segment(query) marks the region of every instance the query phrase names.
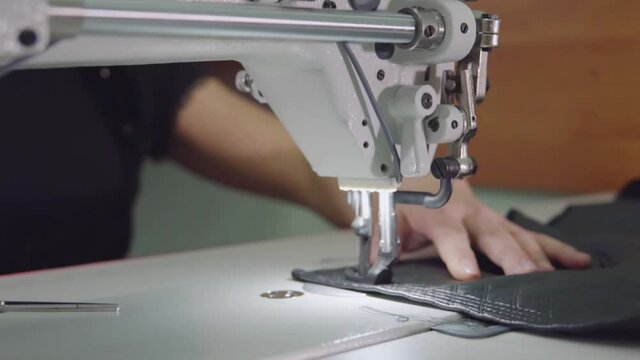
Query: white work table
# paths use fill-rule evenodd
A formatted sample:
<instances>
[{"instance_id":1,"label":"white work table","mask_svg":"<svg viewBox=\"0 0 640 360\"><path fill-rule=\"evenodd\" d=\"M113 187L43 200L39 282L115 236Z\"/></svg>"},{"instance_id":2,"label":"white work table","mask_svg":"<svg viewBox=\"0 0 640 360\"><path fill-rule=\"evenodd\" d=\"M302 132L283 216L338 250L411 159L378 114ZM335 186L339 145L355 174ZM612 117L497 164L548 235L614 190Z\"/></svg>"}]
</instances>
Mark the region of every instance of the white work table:
<instances>
[{"instance_id":1,"label":"white work table","mask_svg":"<svg viewBox=\"0 0 640 360\"><path fill-rule=\"evenodd\" d=\"M363 341L392 334L417 334L336 355L340 359L380 358L451 359L470 357L477 359L640 359L640 341L619 341L550 337L513 332L490 338L473 340L457 338L432 331L421 332L426 326L421 319L427 316L438 319L453 315L445 311L349 292L322 293L323 288L310 289L291 279L290 270L296 267L311 269L352 265L356 258L356 240L349 232L336 232L316 236L259 242L170 255L127 260L48 271L0 277L0 300L116 302L121 305L120 313L0 313L0 359L215 359L292 358L320 353L364 334ZM288 299L266 299L259 295L268 290L296 290L304 292L304 296ZM394 314L408 316L410 321L399 322Z\"/></svg>"}]
</instances>

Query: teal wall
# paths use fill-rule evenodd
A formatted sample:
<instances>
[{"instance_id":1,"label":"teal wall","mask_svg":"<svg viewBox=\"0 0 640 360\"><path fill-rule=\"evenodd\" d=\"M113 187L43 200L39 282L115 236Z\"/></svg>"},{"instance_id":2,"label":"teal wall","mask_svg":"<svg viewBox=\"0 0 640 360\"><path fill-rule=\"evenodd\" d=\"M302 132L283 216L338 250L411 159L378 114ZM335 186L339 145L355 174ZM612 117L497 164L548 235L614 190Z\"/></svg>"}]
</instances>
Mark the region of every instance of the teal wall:
<instances>
[{"instance_id":1,"label":"teal wall","mask_svg":"<svg viewBox=\"0 0 640 360\"><path fill-rule=\"evenodd\" d=\"M141 182L141 190L135 211L135 233L130 256L140 256L203 248L217 245L324 232L332 228L330 224L304 208L280 201L237 191L212 183L190 173L170 162L160 163L149 162L144 167ZM501 212L506 212L511 206L558 197L552 194L484 189L477 189L478 196L490 206Z\"/></svg>"},{"instance_id":2,"label":"teal wall","mask_svg":"<svg viewBox=\"0 0 640 360\"><path fill-rule=\"evenodd\" d=\"M170 163L149 163L144 167L141 182L141 190L135 211L135 233L130 255L137 256L194 249L224 244L323 232L329 230L332 226L305 208L293 205L288 203L238 191L213 183L191 173L177 165Z\"/></svg>"}]
</instances>

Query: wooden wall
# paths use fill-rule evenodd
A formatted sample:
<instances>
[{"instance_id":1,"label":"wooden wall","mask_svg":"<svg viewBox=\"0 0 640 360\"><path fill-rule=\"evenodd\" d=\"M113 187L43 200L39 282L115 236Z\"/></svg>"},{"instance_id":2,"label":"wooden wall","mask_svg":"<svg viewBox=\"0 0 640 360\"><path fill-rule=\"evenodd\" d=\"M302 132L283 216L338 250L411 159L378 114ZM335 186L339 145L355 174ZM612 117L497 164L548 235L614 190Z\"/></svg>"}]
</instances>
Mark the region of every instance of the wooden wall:
<instances>
[{"instance_id":1,"label":"wooden wall","mask_svg":"<svg viewBox=\"0 0 640 360\"><path fill-rule=\"evenodd\" d=\"M491 88L487 99L479 108L479 131L471 146L471 152L480 163L479 173L472 179L474 184L499 187L577 192L597 191L617 188L633 177L640 177L640 15L640 1L629 0L619 1L586 0L576 1L537 0L484 0L473 3L474 7L498 14L502 17L501 46L490 54L489 73Z\"/></svg>"}]
</instances>

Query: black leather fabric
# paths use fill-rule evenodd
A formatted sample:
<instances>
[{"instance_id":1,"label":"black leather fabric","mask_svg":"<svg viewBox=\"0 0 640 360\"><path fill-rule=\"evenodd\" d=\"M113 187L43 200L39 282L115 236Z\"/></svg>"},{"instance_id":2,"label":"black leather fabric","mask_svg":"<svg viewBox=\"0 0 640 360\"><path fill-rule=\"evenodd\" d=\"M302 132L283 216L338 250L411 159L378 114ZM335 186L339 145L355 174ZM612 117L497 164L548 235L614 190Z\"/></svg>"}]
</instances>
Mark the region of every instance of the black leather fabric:
<instances>
[{"instance_id":1,"label":"black leather fabric","mask_svg":"<svg viewBox=\"0 0 640 360\"><path fill-rule=\"evenodd\" d=\"M481 256L482 279L463 282L452 280L444 266L439 260L399 263L393 266L394 273L392 283L385 285L371 285L352 282L345 277L345 268L313 271L293 270L293 277L298 280L391 296L466 314L474 318L491 321L516 328L570 332L619 331L640 333L640 201L620 201L610 204L571 207L547 225L540 224L513 210L508 217L525 228L549 234L590 253L594 259L592 267L586 270L561 270L553 272L508 276L502 275L497 267Z\"/></svg>"}]
</instances>

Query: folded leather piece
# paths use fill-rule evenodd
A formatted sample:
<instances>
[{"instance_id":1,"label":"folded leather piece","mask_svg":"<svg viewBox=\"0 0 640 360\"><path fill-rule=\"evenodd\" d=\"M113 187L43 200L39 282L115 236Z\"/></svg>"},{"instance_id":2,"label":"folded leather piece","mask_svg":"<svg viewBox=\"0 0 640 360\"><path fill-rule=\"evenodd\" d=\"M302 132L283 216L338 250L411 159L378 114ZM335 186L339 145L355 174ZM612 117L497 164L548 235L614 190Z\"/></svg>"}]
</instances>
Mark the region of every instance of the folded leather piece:
<instances>
[{"instance_id":1,"label":"folded leather piece","mask_svg":"<svg viewBox=\"0 0 640 360\"><path fill-rule=\"evenodd\" d=\"M292 274L296 280L391 296L462 313L474 318L494 322L516 328L567 332L640 331L640 201L622 200L609 204L568 207L565 212L545 226L513 210L508 216L509 219L526 228L556 237L592 255L593 263L589 270L560 270L553 272L506 276L484 256L478 255L483 273L482 279L464 282L453 280L439 259L398 263L394 265L392 284L372 285L350 281L345 275L346 268L312 271L294 270Z\"/></svg>"}]
</instances>

